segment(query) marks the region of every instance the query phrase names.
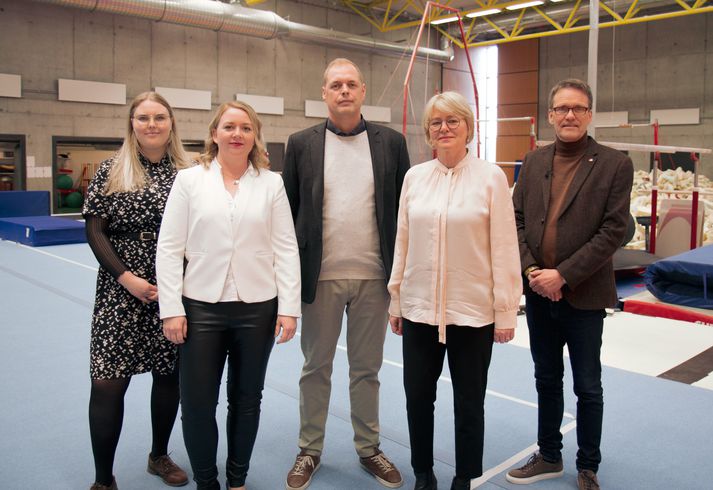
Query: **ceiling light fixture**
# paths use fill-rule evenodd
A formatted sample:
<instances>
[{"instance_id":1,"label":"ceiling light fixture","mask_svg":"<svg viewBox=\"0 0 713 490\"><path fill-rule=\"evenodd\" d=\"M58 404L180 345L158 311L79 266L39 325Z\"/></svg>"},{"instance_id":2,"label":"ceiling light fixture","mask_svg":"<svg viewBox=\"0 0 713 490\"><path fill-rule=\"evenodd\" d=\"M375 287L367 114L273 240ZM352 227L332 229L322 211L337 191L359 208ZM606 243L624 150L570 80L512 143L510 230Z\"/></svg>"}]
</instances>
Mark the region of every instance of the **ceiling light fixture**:
<instances>
[{"instance_id":1,"label":"ceiling light fixture","mask_svg":"<svg viewBox=\"0 0 713 490\"><path fill-rule=\"evenodd\" d=\"M436 25L448 23L453 22L458 20L458 16L450 16L452 17L447 17L431 21L430 24L432 25Z\"/></svg>"},{"instance_id":2,"label":"ceiling light fixture","mask_svg":"<svg viewBox=\"0 0 713 490\"><path fill-rule=\"evenodd\" d=\"M466 14L466 17L470 18L474 18L484 16L495 14L501 12L501 9L497 8L494 8L490 9L480 11L472 12ZM560 1L562 0L557 0Z\"/></svg>"},{"instance_id":3,"label":"ceiling light fixture","mask_svg":"<svg viewBox=\"0 0 713 490\"><path fill-rule=\"evenodd\" d=\"M532 0L534 1L530 1L518 4L512 5L507 6L506 9L509 10L517 10L533 6L537 6L545 4L544 3L544 1L540 0Z\"/></svg>"}]
</instances>

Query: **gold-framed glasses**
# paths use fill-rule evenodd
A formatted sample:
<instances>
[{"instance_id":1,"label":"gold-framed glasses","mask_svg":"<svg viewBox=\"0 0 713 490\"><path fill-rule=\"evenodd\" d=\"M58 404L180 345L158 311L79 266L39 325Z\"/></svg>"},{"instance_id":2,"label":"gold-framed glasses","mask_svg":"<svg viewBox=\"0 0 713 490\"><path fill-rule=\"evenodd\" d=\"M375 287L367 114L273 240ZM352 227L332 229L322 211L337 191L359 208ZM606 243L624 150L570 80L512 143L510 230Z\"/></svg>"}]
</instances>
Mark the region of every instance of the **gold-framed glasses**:
<instances>
[{"instance_id":1,"label":"gold-framed glasses","mask_svg":"<svg viewBox=\"0 0 713 490\"><path fill-rule=\"evenodd\" d=\"M444 120L438 119L434 119L429 122L429 127L430 131L435 132L440 131L441 127L445 123L449 130L453 130L457 129L460 125L461 119L456 117L449 117Z\"/></svg>"},{"instance_id":2,"label":"gold-framed glasses","mask_svg":"<svg viewBox=\"0 0 713 490\"><path fill-rule=\"evenodd\" d=\"M140 124L143 125L148 125L152 121L157 125L164 125L170 122L170 116L167 114L163 114L149 115L141 114L132 118Z\"/></svg>"},{"instance_id":3,"label":"gold-framed glasses","mask_svg":"<svg viewBox=\"0 0 713 490\"><path fill-rule=\"evenodd\" d=\"M556 115L563 116L568 114L571 109L574 115L580 116L588 112L590 109L589 107L581 106L575 106L571 107L567 106L558 106L551 109Z\"/></svg>"}]
</instances>

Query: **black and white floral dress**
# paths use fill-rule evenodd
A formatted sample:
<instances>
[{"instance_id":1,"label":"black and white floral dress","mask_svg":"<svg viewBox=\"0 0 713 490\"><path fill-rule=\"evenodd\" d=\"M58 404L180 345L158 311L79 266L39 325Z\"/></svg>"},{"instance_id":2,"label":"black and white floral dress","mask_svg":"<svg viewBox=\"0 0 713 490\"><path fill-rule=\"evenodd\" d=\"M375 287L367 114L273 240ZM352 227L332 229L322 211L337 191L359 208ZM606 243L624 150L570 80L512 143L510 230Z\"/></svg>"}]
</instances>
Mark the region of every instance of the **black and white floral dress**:
<instances>
[{"instance_id":1,"label":"black and white floral dress","mask_svg":"<svg viewBox=\"0 0 713 490\"><path fill-rule=\"evenodd\" d=\"M107 379L124 378L150 371L165 375L174 372L177 354L176 346L164 337L158 310L158 302L143 303L117 282L105 267L100 266L97 278L95 300L91 330L90 359L90 374L92 379ZM158 233L166 201L177 171L167 155L159 163L151 163L141 155L141 162L148 176L148 184L142 191L105 194L104 189L114 158L102 162L88 188L83 211L84 217L96 217L108 221L108 234L111 247L128 270L152 284L156 284L155 262L157 241L153 240L142 241L126 233L151 232Z\"/></svg>"}]
</instances>

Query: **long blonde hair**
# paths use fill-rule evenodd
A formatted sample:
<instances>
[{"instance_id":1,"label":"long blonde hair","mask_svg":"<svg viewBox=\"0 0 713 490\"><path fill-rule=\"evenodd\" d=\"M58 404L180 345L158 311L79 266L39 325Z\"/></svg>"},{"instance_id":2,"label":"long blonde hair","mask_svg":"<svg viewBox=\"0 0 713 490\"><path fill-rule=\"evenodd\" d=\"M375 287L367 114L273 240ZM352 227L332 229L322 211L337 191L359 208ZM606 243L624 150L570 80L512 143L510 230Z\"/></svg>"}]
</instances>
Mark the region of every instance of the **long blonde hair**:
<instances>
[{"instance_id":1,"label":"long blonde hair","mask_svg":"<svg viewBox=\"0 0 713 490\"><path fill-rule=\"evenodd\" d=\"M191 166L191 162L183 147L181 140L179 136L173 111L166 99L156 92L148 91L136 96L131 103L127 125L127 132L122 146L114 158L114 163L109 173L104 191L107 195L120 192L132 192L141 190L146 186L147 180L146 172L141 164L139 157L140 147L133 129L132 121L136 108L143 102L149 100L160 104L166 108L171 120L171 128L167 148L167 153L172 163L177 170Z\"/></svg>"},{"instance_id":2,"label":"long blonde hair","mask_svg":"<svg viewBox=\"0 0 713 490\"><path fill-rule=\"evenodd\" d=\"M221 118L226 111L231 108L242 110L247 114L252 124L255 135L254 145L249 154L248 158L256 170L269 168L269 162L262 133L262 125L255 110L247 103L240 101L229 101L220 105L209 125L208 130L208 136L205 141L204 151L199 158L200 163L207 168L218 154L218 146L213 140L213 136L217 129Z\"/></svg>"}]
</instances>

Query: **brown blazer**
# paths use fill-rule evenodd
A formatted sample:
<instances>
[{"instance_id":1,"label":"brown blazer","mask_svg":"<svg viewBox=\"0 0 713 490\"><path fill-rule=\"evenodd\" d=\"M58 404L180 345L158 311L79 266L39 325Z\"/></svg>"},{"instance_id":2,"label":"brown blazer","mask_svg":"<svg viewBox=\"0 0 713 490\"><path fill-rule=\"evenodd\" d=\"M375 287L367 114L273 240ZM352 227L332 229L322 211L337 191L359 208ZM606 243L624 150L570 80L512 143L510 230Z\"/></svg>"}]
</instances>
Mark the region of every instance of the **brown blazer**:
<instances>
[{"instance_id":1,"label":"brown blazer","mask_svg":"<svg viewBox=\"0 0 713 490\"><path fill-rule=\"evenodd\" d=\"M622 243L629 217L630 195L633 178L633 166L631 158L616 150L599 144L590 136L588 146L568 191L557 223L556 268L566 281L563 291L564 298L574 307L580 309L599 309L615 305L617 300L612 261L612 256ZM523 162L513 196L522 270L541 263L541 245L550 198L551 178L555 144L527 153ZM531 292L525 280L525 293Z\"/></svg>"}]
</instances>

